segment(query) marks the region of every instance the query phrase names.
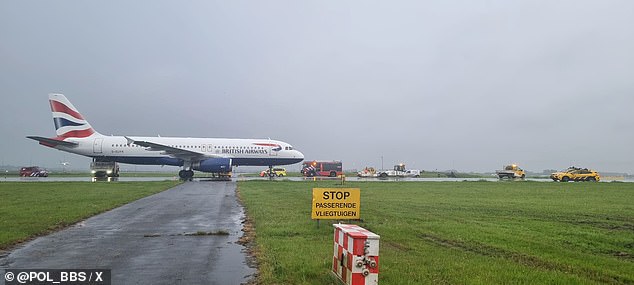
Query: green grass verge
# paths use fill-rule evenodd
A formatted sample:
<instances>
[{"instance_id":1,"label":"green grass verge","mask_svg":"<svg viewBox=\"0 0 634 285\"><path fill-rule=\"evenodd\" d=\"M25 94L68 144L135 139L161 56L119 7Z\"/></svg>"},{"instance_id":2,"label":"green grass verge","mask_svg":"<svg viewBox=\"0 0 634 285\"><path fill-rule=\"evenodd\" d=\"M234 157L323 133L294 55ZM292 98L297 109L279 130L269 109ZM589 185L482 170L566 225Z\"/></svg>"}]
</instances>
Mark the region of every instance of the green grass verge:
<instances>
[{"instance_id":1,"label":"green grass verge","mask_svg":"<svg viewBox=\"0 0 634 285\"><path fill-rule=\"evenodd\" d=\"M78 182L48 182L44 183L4 182L0 183L0 249L4 249L19 242L71 225L86 218L149 195L157 193L175 186L179 182L169 181L163 182L124 182L102 183Z\"/></svg>"},{"instance_id":2,"label":"green grass verge","mask_svg":"<svg viewBox=\"0 0 634 285\"><path fill-rule=\"evenodd\" d=\"M634 283L634 184L630 183L456 182L349 182L345 187L361 187L361 206L362 226L380 235L380 284L567 284ZM240 195L255 228L255 251L259 265L259 284L339 284L330 274L333 244L331 220L322 221L320 228L310 219L312 187L340 187L337 182L244 181L239 183Z\"/></svg>"}]
</instances>

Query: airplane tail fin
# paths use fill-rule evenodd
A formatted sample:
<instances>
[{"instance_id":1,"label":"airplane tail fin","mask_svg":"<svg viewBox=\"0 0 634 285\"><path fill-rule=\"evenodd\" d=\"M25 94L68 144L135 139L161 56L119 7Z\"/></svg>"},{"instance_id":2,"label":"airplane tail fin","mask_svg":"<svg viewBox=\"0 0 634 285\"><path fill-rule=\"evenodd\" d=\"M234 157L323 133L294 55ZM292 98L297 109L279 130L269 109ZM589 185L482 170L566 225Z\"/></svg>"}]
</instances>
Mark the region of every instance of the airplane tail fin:
<instances>
[{"instance_id":1,"label":"airplane tail fin","mask_svg":"<svg viewBox=\"0 0 634 285\"><path fill-rule=\"evenodd\" d=\"M57 137L62 138L83 138L91 136L95 134L100 135L99 133L95 131L89 123L63 94L57 94L51 93L49 96L49 101L56 130Z\"/></svg>"}]
</instances>

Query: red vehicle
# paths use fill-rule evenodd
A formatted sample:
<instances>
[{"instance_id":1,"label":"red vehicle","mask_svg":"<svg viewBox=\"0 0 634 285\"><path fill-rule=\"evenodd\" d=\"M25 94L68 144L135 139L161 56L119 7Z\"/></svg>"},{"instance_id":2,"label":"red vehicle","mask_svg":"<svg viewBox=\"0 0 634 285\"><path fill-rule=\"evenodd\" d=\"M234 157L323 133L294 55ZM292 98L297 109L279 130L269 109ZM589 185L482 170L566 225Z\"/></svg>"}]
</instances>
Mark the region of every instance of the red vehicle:
<instances>
[{"instance_id":1,"label":"red vehicle","mask_svg":"<svg viewBox=\"0 0 634 285\"><path fill-rule=\"evenodd\" d=\"M41 168L36 166L31 166L33 167L22 167L20 170L20 176L23 177L48 177L48 172L45 170Z\"/></svg>"},{"instance_id":2,"label":"red vehicle","mask_svg":"<svg viewBox=\"0 0 634 285\"><path fill-rule=\"evenodd\" d=\"M342 161L305 161L303 163L301 172L304 176L308 177L319 176L323 176L336 177L343 174L342 167Z\"/></svg>"}]
</instances>

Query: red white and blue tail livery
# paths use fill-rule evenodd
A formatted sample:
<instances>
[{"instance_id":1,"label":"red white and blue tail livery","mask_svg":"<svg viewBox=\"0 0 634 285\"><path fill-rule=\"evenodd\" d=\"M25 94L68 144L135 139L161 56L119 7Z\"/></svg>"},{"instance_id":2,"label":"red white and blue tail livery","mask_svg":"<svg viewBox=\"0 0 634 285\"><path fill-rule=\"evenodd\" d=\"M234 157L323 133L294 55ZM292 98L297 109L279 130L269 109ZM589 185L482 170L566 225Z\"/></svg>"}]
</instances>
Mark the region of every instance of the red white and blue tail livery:
<instances>
[{"instance_id":1,"label":"red white and blue tail livery","mask_svg":"<svg viewBox=\"0 0 634 285\"><path fill-rule=\"evenodd\" d=\"M57 137L62 138L68 138L72 137L77 138L82 138L89 137L96 133L92 127L65 96L61 94L49 94L49 101L56 130Z\"/></svg>"},{"instance_id":2,"label":"red white and blue tail livery","mask_svg":"<svg viewBox=\"0 0 634 285\"><path fill-rule=\"evenodd\" d=\"M302 161L304 157L302 153L294 149L290 144L280 141L265 139L194 138L164 137L105 136L97 132L71 102L63 94L49 94L49 101L56 130L56 137L50 138L35 136L27 136L45 146L68 152L90 157L97 161L111 161L130 164L179 166L183 168L179 173L180 177L186 179L193 177L193 170L215 173L229 172L233 166L269 166L294 164Z\"/></svg>"}]
</instances>

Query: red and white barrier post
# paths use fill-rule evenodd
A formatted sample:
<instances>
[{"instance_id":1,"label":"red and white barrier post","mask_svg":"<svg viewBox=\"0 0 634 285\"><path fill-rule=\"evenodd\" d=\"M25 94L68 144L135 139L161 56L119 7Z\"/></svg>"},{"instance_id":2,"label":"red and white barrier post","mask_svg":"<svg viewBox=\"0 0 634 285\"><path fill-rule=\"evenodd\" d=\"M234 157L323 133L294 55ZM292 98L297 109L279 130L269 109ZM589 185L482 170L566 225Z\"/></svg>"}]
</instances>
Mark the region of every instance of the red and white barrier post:
<instances>
[{"instance_id":1,"label":"red and white barrier post","mask_svg":"<svg viewBox=\"0 0 634 285\"><path fill-rule=\"evenodd\" d=\"M338 224L334 224L334 233L333 272L344 284L351 285L378 285L379 261L379 242L380 236L356 225Z\"/></svg>"}]
</instances>

